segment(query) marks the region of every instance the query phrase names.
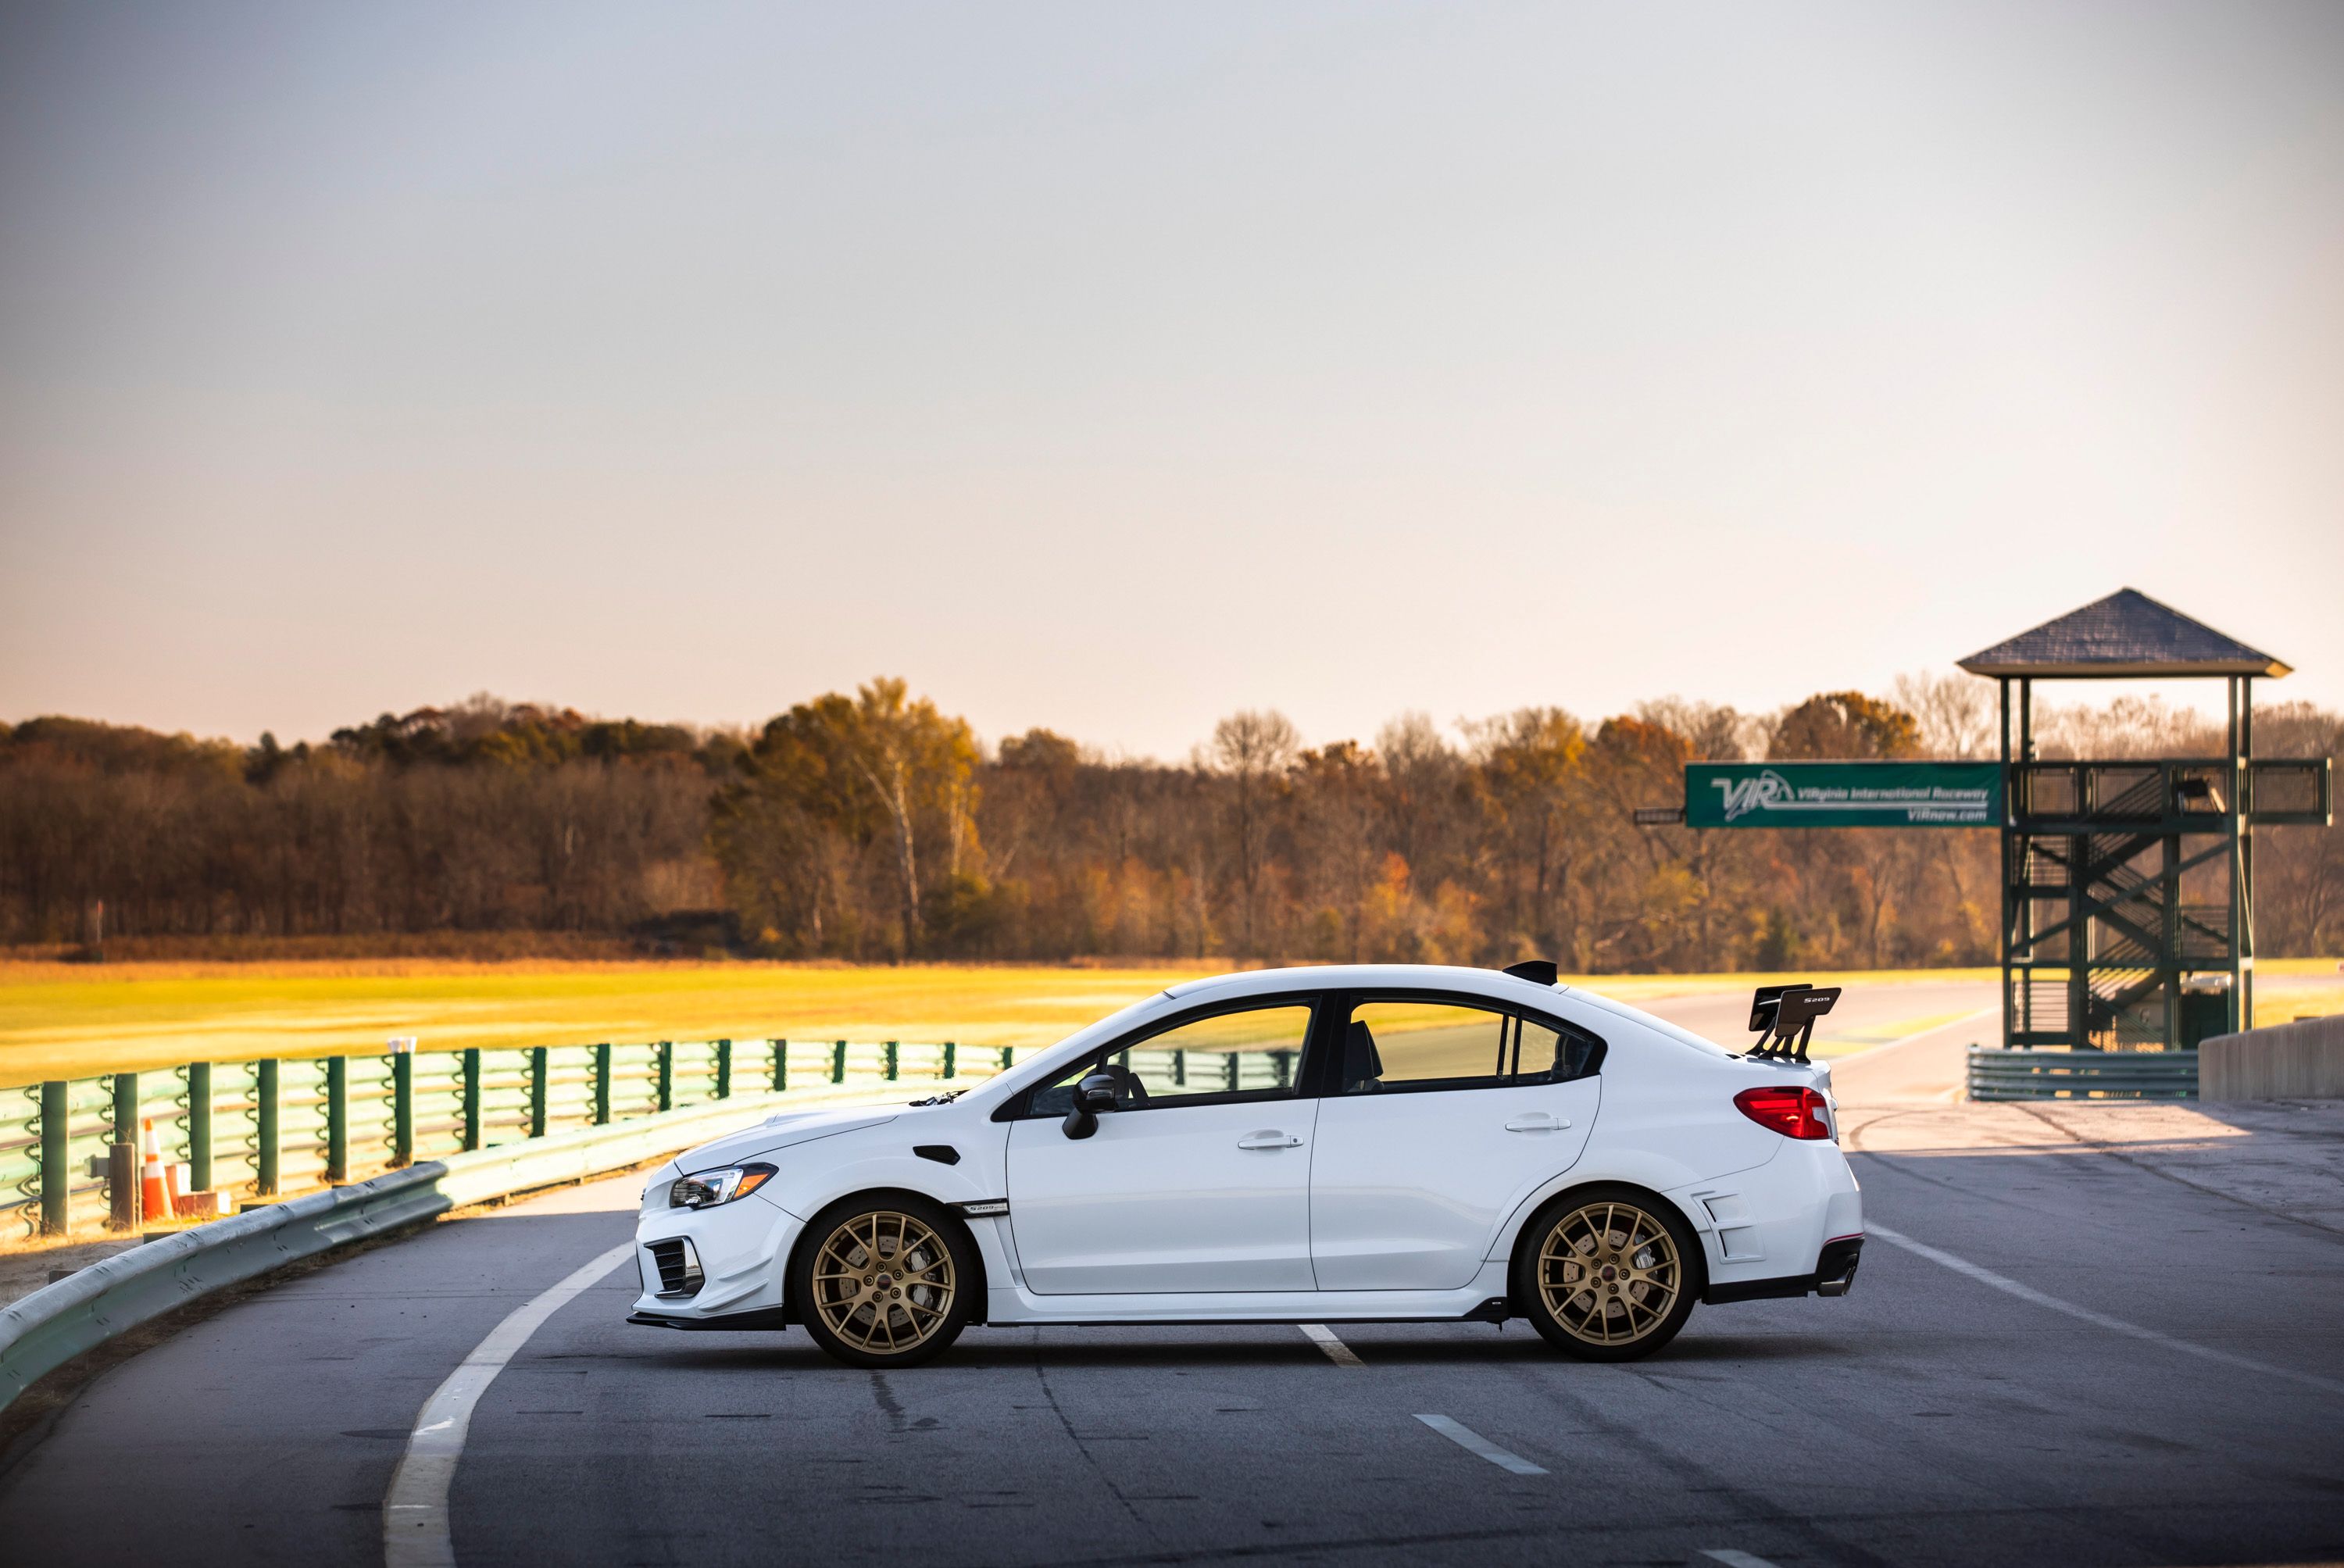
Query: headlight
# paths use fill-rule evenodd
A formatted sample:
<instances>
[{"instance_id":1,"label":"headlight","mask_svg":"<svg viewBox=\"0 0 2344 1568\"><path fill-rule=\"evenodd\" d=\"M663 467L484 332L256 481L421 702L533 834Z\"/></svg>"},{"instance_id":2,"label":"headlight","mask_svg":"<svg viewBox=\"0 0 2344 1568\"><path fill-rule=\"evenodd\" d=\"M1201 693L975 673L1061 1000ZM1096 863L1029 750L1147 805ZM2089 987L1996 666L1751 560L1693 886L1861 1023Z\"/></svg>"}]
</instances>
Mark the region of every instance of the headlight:
<instances>
[{"instance_id":1,"label":"headlight","mask_svg":"<svg viewBox=\"0 0 2344 1568\"><path fill-rule=\"evenodd\" d=\"M675 1180L670 1189L670 1208L703 1209L727 1203L753 1192L776 1174L776 1168L760 1161L689 1175Z\"/></svg>"}]
</instances>

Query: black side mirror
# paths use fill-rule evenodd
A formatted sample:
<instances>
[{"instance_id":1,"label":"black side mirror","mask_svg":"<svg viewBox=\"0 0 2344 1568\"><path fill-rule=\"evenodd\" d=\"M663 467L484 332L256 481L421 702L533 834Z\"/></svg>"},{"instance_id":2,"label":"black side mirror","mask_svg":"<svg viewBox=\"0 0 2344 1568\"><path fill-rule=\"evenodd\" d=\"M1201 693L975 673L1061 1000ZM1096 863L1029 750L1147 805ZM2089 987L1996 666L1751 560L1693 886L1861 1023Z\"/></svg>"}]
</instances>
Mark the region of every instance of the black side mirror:
<instances>
[{"instance_id":1,"label":"black side mirror","mask_svg":"<svg viewBox=\"0 0 2344 1568\"><path fill-rule=\"evenodd\" d=\"M1071 1107L1062 1125L1065 1135L1071 1139L1087 1138L1096 1131L1098 1113L1114 1111L1116 1106L1117 1084L1113 1077L1104 1073L1095 1073L1080 1080L1074 1089Z\"/></svg>"}]
</instances>

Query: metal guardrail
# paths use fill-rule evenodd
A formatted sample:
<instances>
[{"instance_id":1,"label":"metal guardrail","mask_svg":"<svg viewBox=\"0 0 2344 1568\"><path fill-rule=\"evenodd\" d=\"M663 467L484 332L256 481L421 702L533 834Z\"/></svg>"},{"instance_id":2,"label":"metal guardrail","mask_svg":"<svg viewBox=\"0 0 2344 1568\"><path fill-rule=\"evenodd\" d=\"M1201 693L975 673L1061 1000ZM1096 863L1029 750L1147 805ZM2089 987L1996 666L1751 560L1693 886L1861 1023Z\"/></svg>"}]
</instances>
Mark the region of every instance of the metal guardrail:
<instances>
[{"instance_id":1,"label":"metal guardrail","mask_svg":"<svg viewBox=\"0 0 2344 1568\"><path fill-rule=\"evenodd\" d=\"M1967 1053L1966 1092L1971 1100L1986 1101L2100 1098L2117 1099L2186 1099L2198 1096L2198 1051L2085 1051L2046 1047L2016 1049L1973 1045Z\"/></svg>"},{"instance_id":2,"label":"metal guardrail","mask_svg":"<svg viewBox=\"0 0 2344 1568\"><path fill-rule=\"evenodd\" d=\"M871 1098L884 1092L884 1079L741 1096L605 1126L591 1127L419 1163L359 1183L316 1191L132 1247L0 1309L0 1409L42 1376L91 1349L180 1306L293 1262L492 1198L619 1170L751 1125L760 1114Z\"/></svg>"},{"instance_id":3,"label":"metal guardrail","mask_svg":"<svg viewBox=\"0 0 2344 1568\"><path fill-rule=\"evenodd\" d=\"M369 1173L755 1094L854 1083L985 1077L1010 1064L1011 1048L885 1041L770 1039L527 1047L196 1063L161 1071L119 1073L0 1088L0 1225L12 1217L29 1233L63 1234L105 1219L111 1196L89 1163L113 1142L137 1142L141 1121L154 1120L166 1160L190 1166L190 1188L264 1199L353 1180Z\"/></svg>"}]
</instances>

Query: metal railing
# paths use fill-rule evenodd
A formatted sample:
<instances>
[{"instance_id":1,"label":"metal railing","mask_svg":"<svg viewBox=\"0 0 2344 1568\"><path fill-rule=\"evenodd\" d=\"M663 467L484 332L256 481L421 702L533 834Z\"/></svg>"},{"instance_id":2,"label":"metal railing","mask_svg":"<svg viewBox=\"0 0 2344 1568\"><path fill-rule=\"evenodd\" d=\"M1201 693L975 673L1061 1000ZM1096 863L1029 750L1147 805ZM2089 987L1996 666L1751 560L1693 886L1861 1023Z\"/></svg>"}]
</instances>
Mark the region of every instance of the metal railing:
<instances>
[{"instance_id":1,"label":"metal railing","mask_svg":"<svg viewBox=\"0 0 2344 1568\"><path fill-rule=\"evenodd\" d=\"M2009 1049L1972 1045L1967 1053L1966 1090L1969 1099L1980 1101L2056 1099L2177 1099L2196 1098L2198 1090L2198 1053L2195 1050L2127 1052Z\"/></svg>"},{"instance_id":2,"label":"metal railing","mask_svg":"<svg viewBox=\"0 0 2344 1568\"><path fill-rule=\"evenodd\" d=\"M188 1189L270 1199L467 1151L479 1151L732 1098L826 1085L985 1078L1011 1066L1014 1047L963 1047L956 1044L774 1038L452 1050L195 1063L160 1071L116 1073L0 1088L0 1226L13 1219L29 1233L62 1234L99 1224L113 1211L103 1158L112 1143L138 1143L142 1122L153 1120L166 1162L188 1166Z\"/></svg>"}]
</instances>

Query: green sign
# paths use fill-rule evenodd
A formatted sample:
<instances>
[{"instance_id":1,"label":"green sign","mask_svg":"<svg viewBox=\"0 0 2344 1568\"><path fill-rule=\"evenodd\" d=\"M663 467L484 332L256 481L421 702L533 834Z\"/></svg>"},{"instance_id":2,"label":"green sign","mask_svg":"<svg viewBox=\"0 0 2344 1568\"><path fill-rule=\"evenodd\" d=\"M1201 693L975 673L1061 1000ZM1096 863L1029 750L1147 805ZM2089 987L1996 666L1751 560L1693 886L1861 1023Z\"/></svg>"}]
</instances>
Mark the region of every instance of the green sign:
<instances>
[{"instance_id":1,"label":"green sign","mask_svg":"<svg viewBox=\"0 0 2344 1568\"><path fill-rule=\"evenodd\" d=\"M2005 822L2001 770L1996 763L1771 762L1731 764L1688 764L1685 770L1686 824L1697 827L1835 828L1844 827L1999 827Z\"/></svg>"}]
</instances>

